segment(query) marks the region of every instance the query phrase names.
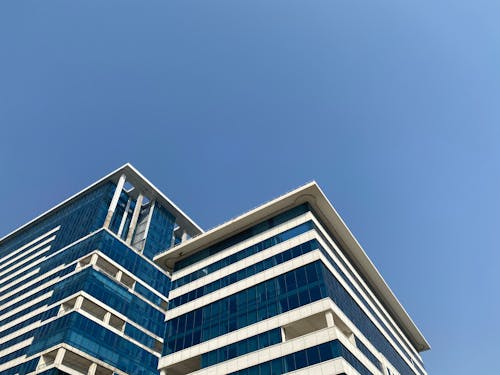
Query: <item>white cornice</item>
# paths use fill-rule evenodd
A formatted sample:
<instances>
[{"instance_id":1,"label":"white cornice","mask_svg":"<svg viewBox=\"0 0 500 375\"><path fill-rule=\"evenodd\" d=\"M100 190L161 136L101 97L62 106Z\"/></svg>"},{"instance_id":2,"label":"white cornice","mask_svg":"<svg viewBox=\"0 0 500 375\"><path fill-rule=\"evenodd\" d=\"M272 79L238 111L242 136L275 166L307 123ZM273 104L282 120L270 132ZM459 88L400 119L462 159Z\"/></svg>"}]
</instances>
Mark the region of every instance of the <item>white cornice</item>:
<instances>
[{"instance_id":1,"label":"white cornice","mask_svg":"<svg viewBox=\"0 0 500 375\"><path fill-rule=\"evenodd\" d=\"M414 323L380 274L350 230L315 181L313 181L225 223L162 253L155 257L155 261L162 267L169 269L173 268L174 263L211 245L221 241L254 225L298 205L306 202L310 204L315 214L339 244L358 272L362 276L378 298L408 338L418 352L430 349L430 345Z\"/></svg>"}]
</instances>

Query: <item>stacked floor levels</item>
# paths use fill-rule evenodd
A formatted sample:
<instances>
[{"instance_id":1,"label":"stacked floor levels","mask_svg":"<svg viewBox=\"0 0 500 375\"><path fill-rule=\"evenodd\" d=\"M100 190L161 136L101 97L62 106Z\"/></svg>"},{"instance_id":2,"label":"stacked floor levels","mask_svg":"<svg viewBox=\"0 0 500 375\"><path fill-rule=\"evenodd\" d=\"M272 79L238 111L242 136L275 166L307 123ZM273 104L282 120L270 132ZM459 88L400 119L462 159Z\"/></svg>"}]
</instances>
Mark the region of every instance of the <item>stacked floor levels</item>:
<instances>
[{"instance_id":1,"label":"stacked floor levels","mask_svg":"<svg viewBox=\"0 0 500 375\"><path fill-rule=\"evenodd\" d=\"M400 304L316 183L311 183L216 228L178 245L155 257L155 261L172 275L164 350L159 365L162 375L197 374L235 374L239 375L262 374L381 374L426 374L419 352L429 349L429 345Z\"/></svg>"},{"instance_id":2,"label":"stacked floor levels","mask_svg":"<svg viewBox=\"0 0 500 375\"><path fill-rule=\"evenodd\" d=\"M48 212L0 240L0 374L137 374L152 375L157 374L158 359L163 348L164 318L170 284L169 275L151 260L156 254L189 237L200 233L200 229L171 202L130 166L126 165Z\"/></svg>"},{"instance_id":3,"label":"stacked floor levels","mask_svg":"<svg viewBox=\"0 0 500 375\"><path fill-rule=\"evenodd\" d=\"M315 182L306 185L207 232L203 231L133 167L127 164L0 240L0 375L31 374L109 375L252 374L329 374L426 375L419 352L429 349L429 345Z\"/></svg>"}]
</instances>

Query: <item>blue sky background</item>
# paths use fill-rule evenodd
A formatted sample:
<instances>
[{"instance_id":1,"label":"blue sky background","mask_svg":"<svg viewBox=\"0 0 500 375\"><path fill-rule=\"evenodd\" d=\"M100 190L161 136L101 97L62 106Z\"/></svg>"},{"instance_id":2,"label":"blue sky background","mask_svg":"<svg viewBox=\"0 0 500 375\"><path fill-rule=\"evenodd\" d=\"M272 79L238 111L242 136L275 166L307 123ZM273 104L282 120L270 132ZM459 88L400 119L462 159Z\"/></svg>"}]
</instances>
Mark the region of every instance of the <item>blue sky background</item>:
<instances>
[{"instance_id":1,"label":"blue sky background","mask_svg":"<svg viewBox=\"0 0 500 375\"><path fill-rule=\"evenodd\" d=\"M496 374L500 331L499 266L500 122L500 1L465 1L293 1L258 0L250 1L95 1L1 1L0 8L0 192L1 200L0 233L5 234L129 160L203 227L207 229L313 179L317 180L433 347L423 357L430 374Z\"/></svg>"}]
</instances>

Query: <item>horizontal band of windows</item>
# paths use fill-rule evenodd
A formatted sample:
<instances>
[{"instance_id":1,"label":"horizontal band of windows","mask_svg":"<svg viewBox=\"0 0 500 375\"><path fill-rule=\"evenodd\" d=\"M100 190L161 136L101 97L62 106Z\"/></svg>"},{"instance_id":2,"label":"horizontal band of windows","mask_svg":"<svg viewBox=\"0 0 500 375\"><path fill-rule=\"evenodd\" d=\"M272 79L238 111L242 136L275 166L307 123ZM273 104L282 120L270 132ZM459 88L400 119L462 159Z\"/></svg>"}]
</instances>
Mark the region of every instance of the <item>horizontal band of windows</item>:
<instances>
[{"instance_id":1,"label":"horizontal band of windows","mask_svg":"<svg viewBox=\"0 0 500 375\"><path fill-rule=\"evenodd\" d=\"M26 355L27 347L23 347L23 348L17 350L11 353L0 358L0 371L2 371L4 366L10 367L8 363L9 362L19 357L25 356Z\"/></svg>"},{"instance_id":2,"label":"horizontal band of windows","mask_svg":"<svg viewBox=\"0 0 500 375\"><path fill-rule=\"evenodd\" d=\"M174 272L187 267L203 259L210 257L234 245L244 241L265 231L281 224L309 211L309 208L307 204L303 204L256 225L239 233L212 246L196 253L176 263L174 267Z\"/></svg>"},{"instance_id":3,"label":"horizontal band of windows","mask_svg":"<svg viewBox=\"0 0 500 375\"><path fill-rule=\"evenodd\" d=\"M260 262L239 271L233 273L220 279L193 290L183 295L173 298L170 302L171 309L201 297L216 290L239 281L263 270L268 269L289 259L291 254L294 257L299 256L313 249L310 248L305 251L301 251L295 248L273 257L274 259L270 258L266 261ZM339 267L336 262L325 249L318 244L314 246L319 249L330 263L341 275L351 289L382 327L387 331L391 338L399 348L409 359L411 358L401 345L395 338L371 307L345 274ZM319 232L318 228L315 226L316 232Z\"/></svg>"},{"instance_id":4,"label":"horizontal band of windows","mask_svg":"<svg viewBox=\"0 0 500 375\"><path fill-rule=\"evenodd\" d=\"M183 295L173 298L170 303L170 307L174 308L225 286L243 279L253 274L251 266L250 268L236 272L226 277L191 291ZM349 279L332 258L328 252L321 248L322 253L326 256L329 261L342 276L352 290L362 302L372 315L387 332L402 352L411 360L412 358L402 346L400 342L395 338L390 329L388 329L387 324L381 320L379 316ZM315 224L315 229L321 236L326 243L326 241ZM345 268L349 271L349 269L343 260L339 257ZM350 276L357 280L351 272ZM259 268L259 263L255 265Z\"/></svg>"},{"instance_id":5,"label":"horizontal band of windows","mask_svg":"<svg viewBox=\"0 0 500 375\"><path fill-rule=\"evenodd\" d=\"M148 350L151 350L158 353L161 352L162 344L162 338L147 330L143 327L132 321L126 316L117 311L85 292L74 295L63 301L60 305L58 316L74 311L87 315L91 317L100 324L115 329L131 338Z\"/></svg>"},{"instance_id":6,"label":"horizontal band of windows","mask_svg":"<svg viewBox=\"0 0 500 375\"><path fill-rule=\"evenodd\" d=\"M49 309L50 314L44 309L44 313L35 315L31 318L24 321L21 328L17 325L8 330L9 337L4 338L4 334L0 340L0 350L12 346L26 338L33 336L33 332L29 332L45 324L50 322L51 318L59 314L67 313L75 308L80 308L83 312L93 315L97 319L105 320L105 316L107 305L102 306L96 305L97 300L94 301L90 296L84 296L78 306L75 305L77 297L68 300ZM126 335L135 340L149 350L149 348L157 352L161 352L161 340L158 336L152 337L152 333L144 331L142 327L135 327L133 322L126 320L122 320L122 317L114 315L115 311L111 311L112 315L109 316L107 320L110 326L122 331ZM14 333L11 329L15 329Z\"/></svg>"},{"instance_id":7,"label":"horizontal band of windows","mask_svg":"<svg viewBox=\"0 0 500 375\"><path fill-rule=\"evenodd\" d=\"M273 316L323 298L329 297L345 312L347 316L362 333L398 370L403 375L415 373L398 354L388 341L330 271L325 267L321 261L317 261L256 285L247 289L175 318L168 322L165 349L165 354L169 354ZM300 286L297 281L300 280Z\"/></svg>"},{"instance_id":8,"label":"horizontal band of windows","mask_svg":"<svg viewBox=\"0 0 500 375\"><path fill-rule=\"evenodd\" d=\"M58 226L54 228L45 233L31 241L23 245L19 248L15 250L11 251L7 254L6 255L1 257L0 261L0 265L2 265L9 261L9 259L10 259L21 252L32 246L38 246L39 243L44 241L47 237L56 232L60 229L60 226Z\"/></svg>"},{"instance_id":9,"label":"horizontal band of windows","mask_svg":"<svg viewBox=\"0 0 500 375\"><path fill-rule=\"evenodd\" d=\"M53 245L53 249L59 249L92 232L103 225L113 190L113 183L106 183L78 197L77 197L47 214L42 218L33 221L11 234L0 246L0 255L22 244L27 242L53 228L58 225L62 226Z\"/></svg>"},{"instance_id":10,"label":"horizontal band of windows","mask_svg":"<svg viewBox=\"0 0 500 375\"><path fill-rule=\"evenodd\" d=\"M80 247L82 243L93 237L90 235L87 237L79 241L75 242L74 246L70 245L46 257L43 255L31 260L30 264L18 270L16 273L21 273L26 272L33 268L39 266L39 272L42 276L42 274L49 273L55 269L59 268L63 265L69 264L75 261L80 257L84 255L84 251L82 254L71 251Z\"/></svg>"},{"instance_id":11,"label":"horizontal band of windows","mask_svg":"<svg viewBox=\"0 0 500 375\"><path fill-rule=\"evenodd\" d=\"M201 357L201 368L205 368L249 353L281 342L282 341L281 328L276 328L251 337L250 337L203 354Z\"/></svg>"},{"instance_id":12,"label":"horizontal band of windows","mask_svg":"<svg viewBox=\"0 0 500 375\"><path fill-rule=\"evenodd\" d=\"M174 312L174 310L170 310L167 312L167 316L169 320L170 319L169 314L170 313ZM326 257L322 260L326 263L324 264L329 264L331 260L329 261L327 261ZM178 313L173 316L179 316L183 313L182 312L178 312ZM273 276L276 275L276 271L275 271L271 277L275 277ZM361 303L358 298L358 300L354 303ZM226 295L229 294L230 291L228 289ZM225 296L221 295L223 296L219 296L217 297L222 298ZM382 335L383 334L379 331L378 331L380 335ZM349 286L347 284L345 287L349 288ZM200 305L199 303L195 306L199 306ZM253 284L250 282L246 284ZM185 307L189 309L188 305L187 307L186 305ZM374 327L377 329L378 330L378 327ZM354 297L349 296L352 298ZM391 350L392 348L388 349ZM338 279L341 280L341 278ZM231 292L234 293L234 291ZM208 301L209 300L205 301L208 302ZM404 353L401 354L404 355ZM325 255L327 254L322 254ZM235 289L235 288L231 288L234 289ZM237 289L238 291L238 288L236 288Z\"/></svg>"},{"instance_id":13,"label":"horizontal band of windows","mask_svg":"<svg viewBox=\"0 0 500 375\"><path fill-rule=\"evenodd\" d=\"M1 315L8 305L9 306L8 302L20 297L25 293L25 290L29 290L28 295L32 294L35 289L46 283L53 284L58 281L58 278L61 278L71 272L75 269L75 264L71 264L62 270L58 271L57 268L46 273L40 276L38 275L33 275L22 282L22 287L12 290L4 296L5 299L1 305L6 307L0 311ZM140 286L136 282L134 289L151 303L164 310L166 306L166 301L158 297L152 292L145 287ZM22 299L15 304L18 306L24 303ZM46 269L45 264L41 265L44 270ZM31 298L37 297L31 295ZM125 281L125 276L122 280ZM12 305L11 308L15 308Z\"/></svg>"},{"instance_id":14,"label":"horizontal band of windows","mask_svg":"<svg viewBox=\"0 0 500 375\"><path fill-rule=\"evenodd\" d=\"M125 315L106 304L96 298L85 292L80 292L76 294L69 297L61 303L66 306L61 308L60 312L71 310L79 307L79 302L77 305L76 299L81 296L83 298L83 302L88 301L95 305L96 305L110 313L112 316L116 316L120 320L140 331L150 337L162 342L163 341L163 337L157 335L131 320ZM84 302L79 309L90 311L87 309Z\"/></svg>"},{"instance_id":15,"label":"horizontal band of windows","mask_svg":"<svg viewBox=\"0 0 500 375\"><path fill-rule=\"evenodd\" d=\"M126 339L99 324L84 316L75 312L72 312L52 322L43 326L37 331L34 343L29 348L27 355L32 355L51 347L64 341L66 343L112 365L125 372L133 374L157 375L156 369L158 358L154 355L143 349Z\"/></svg>"},{"instance_id":16,"label":"horizontal band of windows","mask_svg":"<svg viewBox=\"0 0 500 375\"><path fill-rule=\"evenodd\" d=\"M24 294L23 290L28 288L32 289L42 284L38 278L44 277L47 275L52 276L44 279L44 280L48 280L53 277L54 273L63 267L72 267L74 268L79 257L74 257L70 255L75 255L77 254L65 253L67 254L57 253L59 254L54 254L49 257L45 259L41 259L38 263L40 263L39 268L40 269L39 274L40 276L35 277L31 277L23 283L20 287L16 288L15 287L1 297L0 300L4 301L8 297L9 297L15 293L18 296ZM36 284L33 284L34 279L38 279L37 280Z\"/></svg>"},{"instance_id":17,"label":"horizontal band of windows","mask_svg":"<svg viewBox=\"0 0 500 375\"><path fill-rule=\"evenodd\" d=\"M10 354L11 353L16 351L22 348L24 348L28 346L33 342L33 338L32 336L28 336L28 337L21 341L17 341L11 345L8 346L0 351L0 358L4 357Z\"/></svg>"},{"instance_id":18,"label":"horizontal band of windows","mask_svg":"<svg viewBox=\"0 0 500 375\"><path fill-rule=\"evenodd\" d=\"M265 320L261 320L253 324L250 324L235 331L229 332L222 337L217 337L189 347L187 349L172 353L166 356L162 357L159 364L159 368L165 368L183 361L186 358L191 358L195 356L199 356L218 347L231 344L250 337L267 331L271 329L283 327L293 324L298 320L310 317L312 315L325 313L328 310L332 309L333 304L329 298L325 298L300 307L295 310L276 315ZM167 330L169 323L167 321Z\"/></svg>"},{"instance_id":19,"label":"horizontal band of windows","mask_svg":"<svg viewBox=\"0 0 500 375\"><path fill-rule=\"evenodd\" d=\"M28 282L39 275L39 268L36 268L26 273L22 276L17 278L1 288L0 289L0 293L4 292L6 290L11 290L15 289L18 284L24 283Z\"/></svg>"},{"instance_id":20,"label":"horizontal band of windows","mask_svg":"<svg viewBox=\"0 0 500 375\"><path fill-rule=\"evenodd\" d=\"M30 306L3 320L2 321L2 325L0 328L0 330L6 329L11 327L13 323L18 321L18 319L25 317L27 314L36 313L43 311L49 303L50 299L50 296L49 299L42 301Z\"/></svg>"},{"instance_id":21,"label":"horizontal band of windows","mask_svg":"<svg viewBox=\"0 0 500 375\"><path fill-rule=\"evenodd\" d=\"M94 312L96 311L90 312L82 307L81 309L71 311L63 313L62 315L58 315L58 319L64 316L64 314L69 314L76 312L103 327L103 329L107 329L123 338L144 350L158 358L161 351L161 347L159 350L155 350L155 345L150 343L147 339L147 337L141 336L132 336L127 333L125 333L124 329L127 325L123 320L119 319L115 316L111 315L110 321L105 321L105 316L98 317ZM134 330L130 330L127 332L131 332ZM133 334L137 332L133 332Z\"/></svg>"},{"instance_id":22,"label":"horizontal band of windows","mask_svg":"<svg viewBox=\"0 0 500 375\"><path fill-rule=\"evenodd\" d=\"M35 370L37 364L40 359L36 358L26 361L26 357L22 355L22 358L18 358L14 359L11 363L7 363L1 366L0 367L0 375L24 374L27 374Z\"/></svg>"},{"instance_id":23,"label":"horizontal band of windows","mask_svg":"<svg viewBox=\"0 0 500 375\"><path fill-rule=\"evenodd\" d=\"M42 262L47 258L45 253L51 248L47 247L37 254L34 254L33 258L30 258L25 261L29 264L27 266L24 264L18 267L16 266L13 272L9 273L8 276L4 277L0 286L3 286L15 277L33 268Z\"/></svg>"},{"instance_id":24,"label":"horizontal band of windows","mask_svg":"<svg viewBox=\"0 0 500 375\"><path fill-rule=\"evenodd\" d=\"M246 290L254 286L281 276L286 273L305 266L321 259L321 254L319 250L314 250L295 258L242 280L227 286L213 293L204 296L196 300L189 302L174 309L168 309L165 315L167 321L180 316L189 312L206 306Z\"/></svg>"},{"instance_id":25,"label":"horizontal band of windows","mask_svg":"<svg viewBox=\"0 0 500 375\"><path fill-rule=\"evenodd\" d=\"M234 262L225 267L219 269L193 281L170 291L168 296L170 300L187 293L204 285L210 283L257 262L309 240L317 237L312 229L284 241L282 241L261 251L258 251L240 260L233 260ZM204 267L238 253L269 238L280 234L312 220L312 216L309 212L294 219L263 233L225 251L211 258L197 264L197 270L203 269ZM175 273L171 276L173 280L180 278L181 276ZM188 270L194 270L191 266Z\"/></svg>"},{"instance_id":26,"label":"horizontal band of windows","mask_svg":"<svg viewBox=\"0 0 500 375\"><path fill-rule=\"evenodd\" d=\"M42 321L56 315L59 310L59 306L54 307L49 309L45 306L43 306L35 310L31 311L29 315L23 315L7 324L2 325L2 337L6 336L14 331L15 327L19 329L29 324L34 317L39 316Z\"/></svg>"},{"instance_id":27,"label":"horizontal band of windows","mask_svg":"<svg viewBox=\"0 0 500 375\"><path fill-rule=\"evenodd\" d=\"M170 289L170 277L157 265L143 255L136 252L114 234L105 229L100 232L101 237L100 244L96 248L115 261L138 278L142 280L148 285L157 291L163 296L167 296Z\"/></svg>"},{"instance_id":28,"label":"horizontal band of windows","mask_svg":"<svg viewBox=\"0 0 500 375\"><path fill-rule=\"evenodd\" d=\"M112 234L104 229L102 229L69 245L46 258L38 260L31 265L33 267L40 262L40 275L49 272L61 265L70 263L83 257L92 251L98 249L133 274L164 296L168 294L170 283L170 279L158 266L154 265L143 256L137 253Z\"/></svg>"},{"instance_id":29,"label":"horizontal band of windows","mask_svg":"<svg viewBox=\"0 0 500 375\"><path fill-rule=\"evenodd\" d=\"M7 329L3 330L0 335L0 342L3 342L4 338L9 336L14 333L21 332L24 328L29 326L37 322L41 322L49 319L57 315L59 310L59 306L55 306L48 309L44 309L44 310L32 316L26 316L26 319L20 321L16 324Z\"/></svg>"},{"instance_id":30,"label":"horizontal band of windows","mask_svg":"<svg viewBox=\"0 0 500 375\"><path fill-rule=\"evenodd\" d=\"M9 341L14 338L34 329L40 326L40 320L38 319L33 322L27 325L25 320L22 325L16 330L8 335L3 336L0 340L0 344L2 344Z\"/></svg>"},{"instance_id":31,"label":"horizontal band of windows","mask_svg":"<svg viewBox=\"0 0 500 375\"><path fill-rule=\"evenodd\" d=\"M34 336L34 332L36 331L37 327L36 327L31 330L20 335L12 339L1 344L0 345L0 357L2 357L2 351L3 351L10 347L15 347L15 345L20 343Z\"/></svg>"},{"instance_id":32,"label":"horizontal band of windows","mask_svg":"<svg viewBox=\"0 0 500 375\"><path fill-rule=\"evenodd\" d=\"M295 237L312 229L313 229L313 224L311 220L295 227L273 236L222 259L207 266L202 269L196 271L176 280L172 281L172 287L175 288L191 282L232 264L271 247Z\"/></svg>"},{"instance_id":33,"label":"horizontal band of windows","mask_svg":"<svg viewBox=\"0 0 500 375\"><path fill-rule=\"evenodd\" d=\"M24 304L15 308L10 310L4 314L0 316L0 322L5 322L7 318L36 304L40 302L49 299L53 293L50 291L36 298L32 299L31 299Z\"/></svg>"},{"instance_id":34,"label":"horizontal band of windows","mask_svg":"<svg viewBox=\"0 0 500 375\"><path fill-rule=\"evenodd\" d=\"M11 306L9 310L16 308L22 308L22 311L18 313L10 319L3 321L6 323L16 319L18 317L31 312L38 307L43 306L50 304L57 303L58 297L52 298L46 302L38 304L31 309L26 309L25 305L28 304L43 295L46 295L48 290L50 294L53 289L60 289L59 283L63 282L62 280L57 280L58 284L54 286L50 286L39 291L25 300L22 300ZM158 310L157 318L158 320L157 324L154 326L156 329L156 336L163 336L163 310ZM152 308L154 307L147 302L143 300L138 306L142 306L140 311L147 311L142 304L147 303ZM122 303L123 310L130 311L134 311L134 309L127 308L127 302ZM111 298L103 298L104 302L108 302ZM139 312L134 315L139 316L143 315ZM131 298L126 298L125 301L131 301ZM135 294L136 298L141 298L141 297ZM135 293L129 290L128 290L129 293ZM131 313L125 313L125 315L129 315ZM150 324L147 328L151 328ZM3 331L0 335L4 335ZM7 326L10 327L11 323ZM148 315L152 315L149 312ZM65 292L69 293L68 291Z\"/></svg>"},{"instance_id":35,"label":"horizontal band of windows","mask_svg":"<svg viewBox=\"0 0 500 375\"><path fill-rule=\"evenodd\" d=\"M280 345L274 345L271 350L255 352L255 345L249 353L242 358L243 353L240 349L237 359L224 359L227 363L221 367L217 364L210 369L210 373L227 373L231 368L233 372L241 365L242 361L248 360L249 364L273 359L278 355L283 355L305 348L338 338L343 343L350 348L354 343L354 336L360 333L329 298L325 298L307 305L265 320L256 323L239 330L229 333L220 338L216 338L164 357L160 360L159 367L173 373L178 373L179 370L184 373L195 371L196 374L205 374L203 370L197 371L201 366L203 356L215 348L225 344L226 351L243 338L250 338L257 333L268 333L271 329L283 335L277 335L276 342ZM358 348L354 348L353 353L371 370L379 368L375 363L370 364L368 360ZM327 316L333 310L334 325L327 329L328 321ZM212 356L212 362L216 358ZM372 373L380 373L376 371Z\"/></svg>"},{"instance_id":36,"label":"horizontal band of windows","mask_svg":"<svg viewBox=\"0 0 500 375\"><path fill-rule=\"evenodd\" d=\"M311 240L289 249L250 266L228 275L215 281L193 290L187 293L170 300L169 307L171 309L196 299L232 284L247 278L251 276L280 264L318 248L319 244L317 240Z\"/></svg>"},{"instance_id":37,"label":"horizontal band of windows","mask_svg":"<svg viewBox=\"0 0 500 375\"><path fill-rule=\"evenodd\" d=\"M65 268L58 270L47 276L43 275L40 280L27 283L22 287L12 291L8 297L2 302L0 314L2 314L25 303L30 300L40 295L45 291L50 290L52 286L63 278L68 276L71 273L75 271L76 264L72 264Z\"/></svg>"},{"instance_id":38,"label":"horizontal band of windows","mask_svg":"<svg viewBox=\"0 0 500 375\"><path fill-rule=\"evenodd\" d=\"M13 320L20 316L32 311L41 306L53 304L79 291L83 290L94 296L100 300L158 336L162 336L164 327L164 313L151 305L147 302L141 299L126 288L118 284L92 268L86 268L78 272L69 276L64 279L57 280L56 284L47 287L30 296L30 299L44 294L53 289L54 293L50 299L45 302L41 302L12 316L3 323ZM24 299L11 307L13 308L24 303Z\"/></svg>"},{"instance_id":39,"label":"horizontal band of windows","mask_svg":"<svg viewBox=\"0 0 500 375\"><path fill-rule=\"evenodd\" d=\"M83 291L122 314L134 322L158 336L162 336L164 328L164 313L151 305L134 294L127 288L118 283L102 273L92 268L85 268L82 271L63 281L58 283L54 291L53 299L54 303L78 292Z\"/></svg>"},{"instance_id":40,"label":"horizontal band of windows","mask_svg":"<svg viewBox=\"0 0 500 375\"><path fill-rule=\"evenodd\" d=\"M46 246L47 245L51 243L55 238L55 236L53 236L43 241L38 244L6 262L0 267L0 276L1 276L8 271L7 267L13 263L15 262L17 266L26 262L26 258L31 255L36 250L40 249L40 248L45 246L46 250L50 249L50 246ZM10 266L11 268L14 266Z\"/></svg>"},{"instance_id":41,"label":"horizontal band of windows","mask_svg":"<svg viewBox=\"0 0 500 375\"><path fill-rule=\"evenodd\" d=\"M158 292L148 286L141 280L121 266L115 261L104 254L100 250L96 250L83 259L79 260L77 268L84 267L89 264L91 264L98 269L128 288L135 291L140 297L151 303L156 307L161 308L163 312L167 306L167 300L166 296L160 296Z\"/></svg>"},{"instance_id":42,"label":"horizontal band of windows","mask_svg":"<svg viewBox=\"0 0 500 375\"><path fill-rule=\"evenodd\" d=\"M336 263L327 252L322 249L324 254L335 268L341 273L344 278L349 284L349 286L362 302L364 305L383 328L387 330L388 333L405 356L411 360L412 358L407 351L412 352L410 348L404 349L401 345L400 339L404 343L406 342L399 336L400 340L395 339L392 332L388 327L386 323L381 320L380 317L373 309L364 297L360 293L358 290L346 276L345 273L340 270ZM337 253L339 260L343 265L346 269L350 276L355 280L359 281L359 279L354 275L341 256ZM317 231L327 244L329 243L323 236L320 230L319 231L315 224L315 228ZM177 299L171 307L180 306L183 302L179 303ZM189 301L190 298L182 297L185 298L184 303ZM332 251L336 252L335 247ZM366 297L370 298L369 293ZM198 290L194 293L200 293ZM199 296L206 293L202 293L197 296ZM361 288L363 284L359 284ZM363 291L367 293L365 288ZM394 331L397 335L398 331ZM417 358L420 360L417 355L416 359ZM194 299L192 296L191 300ZM173 282L175 283L175 279Z\"/></svg>"},{"instance_id":43,"label":"horizontal band of windows","mask_svg":"<svg viewBox=\"0 0 500 375\"><path fill-rule=\"evenodd\" d=\"M166 334L164 355L172 353L257 322L309 303L321 299L320 281L315 262L276 277L197 309L168 321ZM296 273L301 283L300 288L296 282Z\"/></svg>"},{"instance_id":44,"label":"horizontal band of windows","mask_svg":"<svg viewBox=\"0 0 500 375\"><path fill-rule=\"evenodd\" d=\"M289 354L285 356L261 363L257 365L228 374L231 375L248 375L271 374L281 374L294 371L303 368L307 367L336 358L341 357L345 360L361 375L373 375L338 339L330 342L325 343Z\"/></svg>"}]
</instances>

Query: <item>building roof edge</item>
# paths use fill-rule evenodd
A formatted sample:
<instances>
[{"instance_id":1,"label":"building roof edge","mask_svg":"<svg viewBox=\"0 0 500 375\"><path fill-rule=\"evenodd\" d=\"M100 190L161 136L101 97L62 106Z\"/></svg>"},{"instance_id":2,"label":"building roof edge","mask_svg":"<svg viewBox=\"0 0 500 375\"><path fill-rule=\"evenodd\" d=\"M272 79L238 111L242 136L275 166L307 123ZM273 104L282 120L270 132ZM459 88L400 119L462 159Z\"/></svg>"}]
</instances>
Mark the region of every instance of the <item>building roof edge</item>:
<instances>
[{"instance_id":1,"label":"building roof edge","mask_svg":"<svg viewBox=\"0 0 500 375\"><path fill-rule=\"evenodd\" d=\"M196 224L191 218L180 209L155 186L146 178L130 163L126 163L85 188L74 194L60 203L50 208L33 219L0 238L0 245L21 231L28 228L38 221L46 217L55 211L72 202L81 195L94 189L108 181L112 181L116 183L121 175L125 173L127 176L127 180L131 179L133 181L139 182L146 185L149 193L152 194L152 198L158 199L161 203L171 210L177 220L180 220L180 225L185 227L191 232L190 235L195 236L203 232L203 229Z\"/></svg>"},{"instance_id":2,"label":"building roof edge","mask_svg":"<svg viewBox=\"0 0 500 375\"><path fill-rule=\"evenodd\" d=\"M430 349L430 345L415 324L387 284L364 250L321 189L316 181L312 181L222 224L207 231L158 255L154 259L160 266L172 269L175 262L199 251L236 233L246 229L255 224L288 209L303 203L309 203L321 220L334 235L353 263L353 265L369 285L393 318L399 325L417 351L421 352Z\"/></svg>"}]
</instances>

